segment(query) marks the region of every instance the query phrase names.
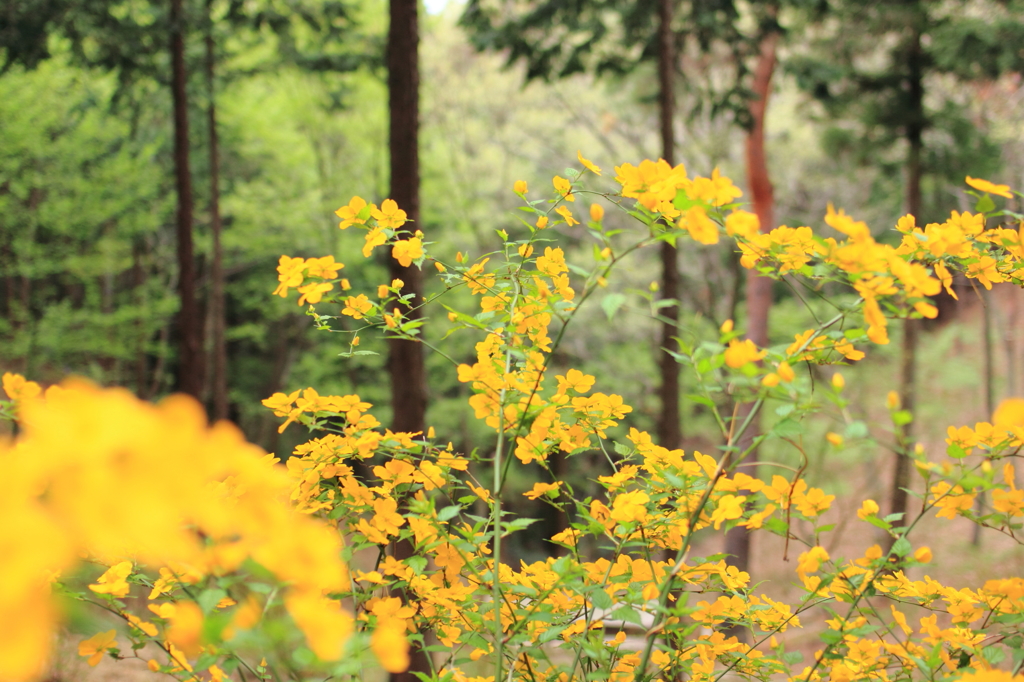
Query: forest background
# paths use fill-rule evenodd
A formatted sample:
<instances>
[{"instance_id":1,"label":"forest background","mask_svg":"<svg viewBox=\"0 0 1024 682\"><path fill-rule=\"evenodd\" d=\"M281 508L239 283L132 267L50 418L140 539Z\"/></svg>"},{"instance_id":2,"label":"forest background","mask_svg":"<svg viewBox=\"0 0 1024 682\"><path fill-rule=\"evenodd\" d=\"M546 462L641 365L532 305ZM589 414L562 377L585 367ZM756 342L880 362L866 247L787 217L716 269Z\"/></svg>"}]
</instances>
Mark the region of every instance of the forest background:
<instances>
[{"instance_id":1,"label":"forest background","mask_svg":"<svg viewBox=\"0 0 1024 682\"><path fill-rule=\"evenodd\" d=\"M192 267L183 269L178 239L171 58L165 42L166 7L145 2L85 3L16 0L0 22L4 60L0 92L0 371L19 372L46 385L74 373L154 399L178 390L197 393L213 416L228 416L254 442L284 458L305 436L297 429L278 434L278 419L259 402L273 393L314 386L323 394L360 394L390 424L386 349L367 340L369 354L345 358L332 335L317 331L302 307L271 294L278 257L334 255L352 282L387 282L387 256L361 263L358 237L338 230L335 210L355 194L378 204L390 195L387 47L388 15L385 3L323 0L184 2L182 18L194 207ZM871 2L707 3L707 15L675 2L673 153L695 173L748 177L752 82L767 35L776 34L776 58L763 125L766 168L774 194L774 225L820 225L828 201L865 221L881 236L907 211L909 128L920 132L918 224L942 219L951 207L974 210L962 183L966 174L1024 188L1021 57L1013 2L892 3L925 24L871 24ZM575 162L577 150L606 167L665 155L653 37L617 51L584 38L585 25L563 23L578 50L543 70L522 49L543 53L543 45L488 34L470 8L451 1L420 13L420 100L421 228L446 257L488 252L495 231L517 226L514 181L550 177ZM962 289L959 304L944 300L938 320L923 330L916 360L917 422L935 430L913 434L924 443L943 443L945 425L987 419L996 400L1022 391L1021 296L1010 284L988 292ZM576 334L551 360L597 375L636 408L622 424L655 431L661 415L663 325L648 302L663 277L657 255L641 252L628 267L628 287L581 311ZM727 318L746 329L745 274L728 245L679 253L679 334L712 339ZM808 483L882 499L888 494L891 453L873 445L830 452L822 423L812 447ZM427 352L427 423L466 454L487 442L486 429L461 408L471 391L445 371L447 359ZM901 343L894 342L847 372L869 380L852 382L851 412L885 421L885 394L901 387ZM798 286L782 281L772 288L769 344L788 343L817 305ZM920 121L894 116L908 93L899 50L910 34L927 52ZM183 377L182 276L194 287L204 373ZM715 450L714 424L699 402L682 400L678 422L684 449ZM450 337L448 353L460 361L472 360L474 338ZM590 251L583 231L562 226L571 248ZM53 27L68 6L84 12L62 30ZM222 263L215 266L214 224L221 224ZM423 333L439 338L447 331L442 321L429 323ZM528 490L534 478L524 467L514 488ZM544 554L545 547L514 546L525 558ZM788 462L791 452L761 452L762 459ZM219 154L208 153L214 128Z\"/></svg>"}]
</instances>

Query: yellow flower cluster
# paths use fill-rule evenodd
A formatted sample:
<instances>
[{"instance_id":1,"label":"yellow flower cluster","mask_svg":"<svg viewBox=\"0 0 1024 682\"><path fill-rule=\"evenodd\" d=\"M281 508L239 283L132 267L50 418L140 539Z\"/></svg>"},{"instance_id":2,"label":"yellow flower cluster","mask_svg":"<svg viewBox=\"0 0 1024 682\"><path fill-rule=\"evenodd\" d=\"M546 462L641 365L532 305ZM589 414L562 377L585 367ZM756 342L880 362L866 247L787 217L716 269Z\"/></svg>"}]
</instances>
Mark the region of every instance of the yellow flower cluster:
<instances>
[{"instance_id":1,"label":"yellow flower cluster","mask_svg":"<svg viewBox=\"0 0 1024 682\"><path fill-rule=\"evenodd\" d=\"M307 259L290 257L282 255L277 269L279 284L273 293L282 297L287 297L289 288L296 288L301 295L298 301L298 305L319 303L325 294L333 289L333 282L323 281L336 278L339 270L344 268L344 264L335 262L333 256ZM349 285L347 280L341 280L341 289L348 289ZM306 278L318 278L320 281L304 284Z\"/></svg>"},{"instance_id":2,"label":"yellow flower cluster","mask_svg":"<svg viewBox=\"0 0 1024 682\"><path fill-rule=\"evenodd\" d=\"M553 180L548 212L532 201L524 240L502 235L505 256L435 265L447 287L464 286L475 299L472 313L450 312L449 321L478 333L474 362L457 365L475 415L496 432L494 451L470 459L435 443L435 434L394 432L383 428L358 395L324 396L312 388L275 394L263 402L287 426L295 421L319 432L280 467L224 423L208 427L196 402L176 396L155 407L118 392L74 382L45 390L17 375L4 374L5 414L16 414L24 428L16 442L0 449L0 518L19 521L0 524L0 621L19 625L0 639L0 679L27 680L39 673L55 620L49 585L86 556L106 567L81 590L124 619L122 639L162 648L165 662L149 661L150 670L224 681L233 637L273 615L272 589L318 658L338 659L353 632L388 673L408 668L411 642L431 630L446 649L440 676L459 682L494 680L686 679L709 682L729 673L749 678L848 682L955 678L976 682L1020 682L997 668L1024 615L1024 580L1012 576L967 589L907 577L904 569L932 561L931 549L909 544L906 519L880 518L879 504L867 499L855 516L894 537L892 552L873 545L855 559L833 558L821 543L834 497L795 474L761 479L735 469L741 425L723 423L723 457L661 447L649 433L620 424L633 409L618 395L596 391L597 378L576 368L550 371L553 323L562 334L577 307L603 285L622 250L606 230L603 208L590 213L597 270L571 269L563 248L536 242L539 229L576 222L566 205L584 190L579 171ZM906 217L896 226L905 236L898 249L876 241L865 224L829 207L824 221L844 238L818 238L808 226L761 232L758 217L733 205L741 192L718 172L690 179L682 166L648 161L616 167L616 179L648 229L637 244L688 236L702 244L735 238L744 265L775 276L822 273L847 283L862 301L867 331L829 331L830 322L798 334L786 350L758 348L725 323L719 340L688 353L701 383L721 379L748 390L753 399L785 398L795 410L811 400L797 362L861 359L854 340L887 341L885 312L934 316L932 297L960 270L984 283L1017 280L1021 236L1008 228L985 229L984 216L953 213L948 222L919 229ZM1024 514L1024 491L1017 488L1013 465L991 466L1024 444L1024 402L1003 404L989 423L949 429L950 462L934 463L917 451L918 470L925 480L925 511L1013 531ZM768 528L799 548L794 568L804 598L789 604L754 592L749 575L719 559L691 557L695 532ZM503 564L500 539L530 524L502 511L503 471L509 461L537 465L546 478L524 494L533 502L554 505L571 521L549 539L562 555L516 566ZM387 243L399 264L412 268L430 256L421 234L402 231L408 217L391 199L377 207L357 197L339 210L340 227L365 226L364 256ZM281 258L277 295L299 289L301 303L328 300L341 267L333 258ZM389 302L402 299L403 281L377 287L377 304L365 293L337 298L343 314L408 339L416 328ZM824 646L800 674L778 637L810 620L803 614L828 604ZM610 468L587 478L594 485L584 498L548 462L589 452L605 456ZM80 641L79 652L91 665L121 649L114 629ZM280 582L257 591L246 559L261 564ZM350 575L340 558L345 553L373 555L377 561ZM142 584L150 591L144 618L123 602ZM981 491L991 492L992 511L978 515L974 502ZM969 178L974 188L1004 196L1008 188ZM486 658L501 675L468 677ZM828 396L839 403L845 380L836 373ZM641 644L629 641L627 622L642 627ZM913 608L928 613L912 626L906 612ZM600 168L578 154L584 169L600 176ZM488 490L476 478L484 471L496 481ZM513 190L523 198L528 186L519 180ZM747 643L726 628L752 633ZM263 660L256 676L269 677Z\"/></svg>"},{"instance_id":3,"label":"yellow flower cluster","mask_svg":"<svg viewBox=\"0 0 1024 682\"><path fill-rule=\"evenodd\" d=\"M335 591L347 584L346 568L339 559L340 539L328 526L297 512L287 500L292 486L286 474L227 422L208 427L200 405L190 398L175 396L157 406L145 404L121 389L104 390L80 381L49 388L43 398L35 385L11 374L3 383L18 399L22 431L16 443L0 448L0 517L18 521L0 524L0 547L4 547L4 578L0 592L0 619L9 624L9 635L0 639L0 679L25 680L37 675L50 645L54 616L47 577L75 567L83 554L111 567L89 587L96 596L114 600L126 596L146 570L172 566L168 575L202 577L236 570L247 557L257 561L288 585L285 603L318 654L327 659L339 657L350 626L348 616L321 601L324 591ZM184 609L160 616L170 642L182 648L201 630L202 616ZM83 653L92 659L113 645L108 633L84 646ZM132 626L141 632L153 632L156 626L137 619ZM154 598L168 597L161 587Z\"/></svg>"}]
</instances>

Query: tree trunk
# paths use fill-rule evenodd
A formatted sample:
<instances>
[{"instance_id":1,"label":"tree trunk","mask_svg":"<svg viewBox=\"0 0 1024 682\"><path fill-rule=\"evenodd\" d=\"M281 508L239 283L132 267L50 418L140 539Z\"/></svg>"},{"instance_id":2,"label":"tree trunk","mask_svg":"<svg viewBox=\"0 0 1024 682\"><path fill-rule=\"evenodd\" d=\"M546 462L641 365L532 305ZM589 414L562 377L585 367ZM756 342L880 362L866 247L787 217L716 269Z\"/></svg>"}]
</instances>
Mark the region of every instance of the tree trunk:
<instances>
[{"instance_id":1,"label":"tree trunk","mask_svg":"<svg viewBox=\"0 0 1024 682\"><path fill-rule=\"evenodd\" d=\"M146 350L147 335L144 316L147 309L145 293L145 273L143 263L143 243L140 237L133 240L132 255L133 260L132 273L133 302L138 311L135 327L136 338L135 345L136 350L134 368L136 391L139 398L148 399L147 373L148 361Z\"/></svg>"},{"instance_id":2,"label":"tree trunk","mask_svg":"<svg viewBox=\"0 0 1024 682\"><path fill-rule=\"evenodd\" d=\"M906 170L906 211L920 221L921 203L921 190L924 113L924 93L920 17L917 21L907 52L909 96L908 100L909 116L906 132L908 151ZM909 499L906 490L910 484L911 464L910 451L914 446L914 425L912 421L903 427L898 441L900 445L895 456L893 483L890 496L890 514L904 513L903 521L897 521L896 525L905 525ZM903 324L904 328L899 382L901 403L901 409L913 414L916 407L916 361L920 321L907 318ZM888 536L886 550L890 549L895 538Z\"/></svg>"},{"instance_id":3,"label":"tree trunk","mask_svg":"<svg viewBox=\"0 0 1024 682\"><path fill-rule=\"evenodd\" d=\"M184 21L181 0L170 0L172 89L174 130L174 158L177 194L177 250L179 270L178 287L180 302L178 318L179 348L177 390L201 399L203 385L202 319L199 313L195 290L195 269L193 251L193 195L189 162L188 110L184 53Z\"/></svg>"},{"instance_id":4,"label":"tree trunk","mask_svg":"<svg viewBox=\"0 0 1024 682\"><path fill-rule=\"evenodd\" d=\"M659 364L661 383L658 390L661 408L657 426L657 435L659 444L672 450L681 447L682 436L680 408L680 368L674 357L666 349L676 348L675 338L678 334L679 309L678 305L680 281L676 246L666 242L660 242L660 256L662 271L661 296L663 300L672 300L673 304L660 309L661 316L665 318L661 327L659 353ZM659 78L659 112L662 149L662 158L674 167L675 144L673 122L674 116L674 84L675 58L671 23L672 15L672 0L659 0L658 70Z\"/></svg>"},{"instance_id":5,"label":"tree trunk","mask_svg":"<svg viewBox=\"0 0 1024 682\"><path fill-rule=\"evenodd\" d=\"M419 193L420 180L418 146L419 115L418 11L417 0L390 0L390 20L387 50L390 131L389 141L390 157L391 198L407 213L413 230L421 228ZM391 339L389 343L388 367L391 386L393 415L392 426L393 431L424 432L427 394L422 344L412 340ZM389 258L389 273L392 279L397 278L404 282L402 294L415 294L414 303L421 304L423 292L422 274L416 266L403 267L394 258ZM418 682L415 672L430 674L431 666L427 653L420 647L414 647L410 653L410 666L407 672L390 674L391 682ZM402 560L412 555L414 550L411 540L395 542L393 552L396 559ZM406 317L420 317L418 310L402 311Z\"/></svg>"},{"instance_id":6,"label":"tree trunk","mask_svg":"<svg viewBox=\"0 0 1024 682\"><path fill-rule=\"evenodd\" d=\"M777 64L778 32L767 33L761 42L759 57L752 86L754 97L750 104L751 124L745 143L748 184L754 211L758 217L762 232L770 231L774 226L774 196L767 165L764 144L764 127L773 74ZM768 322L772 299L772 280L747 269L746 282L747 321L746 336L760 348L768 345ZM736 527L726 533L725 550L728 563L748 572L750 564L750 535L746 528ZM755 417L736 444L740 453L747 451L759 433L759 424ZM737 411L736 424L743 424L753 408L753 403L742 403ZM757 453L755 449L746 457L745 464L756 463ZM732 634L744 635L746 631Z\"/></svg>"},{"instance_id":7,"label":"tree trunk","mask_svg":"<svg viewBox=\"0 0 1024 682\"><path fill-rule=\"evenodd\" d=\"M213 246L211 278L210 311L212 322L212 370L211 381L213 420L228 419L226 332L223 257L221 238L222 224L219 209L219 160L215 102L215 47L213 35L212 0L206 0L206 17L207 27L205 39L206 57L206 72L208 93L207 108L208 142L210 173L210 215Z\"/></svg>"}]
</instances>

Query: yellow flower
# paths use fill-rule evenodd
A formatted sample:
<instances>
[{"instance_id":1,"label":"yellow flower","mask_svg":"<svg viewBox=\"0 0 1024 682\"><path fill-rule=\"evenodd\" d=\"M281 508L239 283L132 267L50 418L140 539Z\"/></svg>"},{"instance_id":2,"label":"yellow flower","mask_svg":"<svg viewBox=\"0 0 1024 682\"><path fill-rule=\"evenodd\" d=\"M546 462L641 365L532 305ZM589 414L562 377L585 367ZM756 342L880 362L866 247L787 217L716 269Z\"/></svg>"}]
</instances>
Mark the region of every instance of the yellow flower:
<instances>
[{"instance_id":1,"label":"yellow flower","mask_svg":"<svg viewBox=\"0 0 1024 682\"><path fill-rule=\"evenodd\" d=\"M560 481L552 484L537 482L530 491L524 493L522 494L531 500L535 500L542 496L546 496L549 492L558 490L561 484Z\"/></svg>"},{"instance_id":2,"label":"yellow flower","mask_svg":"<svg viewBox=\"0 0 1024 682\"><path fill-rule=\"evenodd\" d=\"M570 181L559 176L555 176L552 181L555 190L565 201L574 202L575 198L572 193L572 187Z\"/></svg>"},{"instance_id":3,"label":"yellow flower","mask_svg":"<svg viewBox=\"0 0 1024 682\"><path fill-rule=\"evenodd\" d=\"M583 374L581 371L573 368L568 370L566 375L559 375L555 377L558 383L558 394L564 394L569 390L573 390L581 394L585 393L591 390L595 382L595 377Z\"/></svg>"},{"instance_id":4,"label":"yellow flower","mask_svg":"<svg viewBox=\"0 0 1024 682\"><path fill-rule=\"evenodd\" d=\"M569 271L564 259L564 253L561 248L545 247L544 255L539 257L536 261L536 265L539 271L543 274L553 277L561 273Z\"/></svg>"},{"instance_id":5,"label":"yellow flower","mask_svg":"<svg viewBox=\"0 0 1024 682\"><path fill-rule=\"evenodd\" d=\"M578 159L583 166L595 174L599 176L601 175L601 169L592 162L582 156L581 151L578 150Z\"/></svg>"},{"instance_id":6,"label":"yellow flower","mask_svg":"<svg viewBox=\"0 0 1024 682\"><path fill-rule=\"evenodd\" d=\"M110 568L98 578L98 584L93 585L89 585L90 590L99 594L109 594L113 596L120 597L127 596L131 588L126 581L127 577L131 574L133 566L131 561L123 561Z\"/></svg>"},{"instance_id":7,"label":"yellow flower","mask_svg":"<svg viewBox=\"0 0 1024 682\"><path fill-rule=\"evenodd\" d=\"M319 303L322 299L323 294L329 291L333 288L333 284L329 282L314 283L316 282L297 288L301 295L297 302L300 307L306 303L314 304Z\"/></svg>"},{"instance_id":8,"label":"yellow flower","mask_svg":"<svg viewBox=\"0 0 1024 682\"><path fill-rule=\"evenodd\" d=\"M782 382L789 383L795 379L795 372L787 362L784 361L779 364L777 371Z\"/></svg>"},{"instance_id":9,"label":"yellow flower","mask_svg":"<svg viewBox=\"0 0 1024 682\"><path fill-rule=\"evenodd\" d=\"M867 334L871 341L879 345L885 345L889 343L886 328L886 320L876 299L874 298L867 298L864 303L864 317L869 326Z\"/></svg>"},{"instance_id":10,"label":"yellow flower","mask_svg":"<svg viewBox=\"0 0 1024 682\"><path fill-rule=\"evenodd\" d=\"M167 639L177 647L187 656L191 658L198 656L201 646L201 637L203 626L203 615L198 605L192 601L178 601L174 614L170 617L171 625L167 633Z\"/></svg>"},{"instance_id":11,"label":"yellow flower","mask_svg":"<svg viewBox=\"0 0 1024 682\"><path fill-rule=\"evenodd\" d=\"M391 229L396 229L402 227L405 223L407 219L407 214L404 210L400 209L395 201L391 199L385 199L378 211L375 207L371 209L371 214L377 221L378 228Z\"/></svg>"},{"instance_id":12,"label":"yellow flower","mask_svg":"<svg viewBox=\"0 0 1024 682\"><path fill-rule=\"evenodd\" d=\"M844 376L840 372L836 372L833 376L831 381L832 385L836 391L842 391L845 386L845 380Z\"/></svg>"},{"instance_id":13,"label":"yellow flower","mask_svg":"<svg viewBox=\"0 0 1024 682\"><path fill-rule=\"evenodd\" d=\"M827 432L826 437L829 443L836 447L842 447L844 440L842 435L833 432Z\"/></svg>"},{"instance_id":14,"label":"yellow flower","mask_svg":"<svg viewBox=\"0 0 1024 682\"><path fill-rule=\"evenodd\" d=\"M376 246L382 245L386 242L387 238L382 227L378 226L370 230L365 237L365 243L362 250L362 254L364 258L368 258Z\"/></svg>"},{"instance_id":15,"label":"yellow flower","mask_svg":"<svg viewBox=\"0 0 1024 682\"><path fill-rule=\"evenodd\" d=\"M570 210L565 206L559 206L555 211L564 218L568 226L579 224L579 221L574 218Z\"/></svg>"},{"instance_id":16,"label":"yellow flower","mask_svg":"<svg viewBox=\"0 0 1024 682\"><path fill-rule=\"evenodd\" d=\"M744 238L749 239L758 234L760 230L760 223L756 214L742 210L736 210L726 217L725 224L727 235L734 237L738 236Z\"/></svg>"},{"instance_id":17,"label":"yellow flower","mask_svg":"<svg viewBox=\"0 0 1024 682\"><path fill-rule=\"evenodd\" d=\"M350 316L357 320L363 319L364 315L370 311L373 306L366 295L362 294L356 296L346 298L346 307L342 310L342 314Z\"/></svg>"},{"instance_id":18,"label":"yellow flower","mask_svg":"<svg viewBox=\"0 0 1024 682\"><path fill-rule=\"evenodd\" d=\"M595 203L591 205L589 210L590 214L591 220L595 222L601 222L604 216L604 208L599 204Z\"/></svg>"},{"instance_id":19,"label":"yellow flower","mask_svg":"<svg viewBox=\"0 0 1024 682\"><path fill-rule=\"evenodd\" d=\"M279 283L278 287L274 290L274 295L278 295L282 297L286 297L289 288L299 287L304 279L305 261L302 257L293 258L285 255L281 255L277 268Z\"/></svg>"},{"instance_id":20,"label":"yellow flower","mask_svg":"<svg viewBox=\"0 0 1024 682\"><path fill-rule=\"evenodd\" d=\"M311 277L319 277L325 279L332 279L337 277L338 271L344 268L344 264L340 263L334 261L333 256L329 255L324 257L307 259L304 264L306 269L307 275Z\"/></svg>"},{"instance_id":21,"label":"yellow flower","mask_svg":"<svg viewBox=\"0 0 1024 682\"><path fill-rule=\"evenodd\" d=\"M758 361L766 355L766 350L758 350L752 340L748 339L741 341L733 338L725 352L725 363L732 368L739 368L750 362Z\"/></svg>"},{"instance_id":22,"label":"yellow flower","mask_svg":"<svg viewBox=\"0 0 1024 682\"><path fill-rule=\"evenodd\" d=\"M740 518L743 514L746 497L728 494L724 496L718 501L717 506L711 517L715 530L719 530L723 522Z\"/></svg>"},{"instance_id":23,"label":"yellow flower","mask_svg":"<svg viewBox=\"0 0 1024 682\"><path fill-rule=\"evenodd\" d=\"M5 392L11 400L20 400L37 397L41 392L41 387L35 382L26 380L24 376L8 372L3 374L2 379L2 384Z\"/></svg>"},{"instance_id":24,"label":"yellow flower","mask_svg":"<svg viewBox=\"0 0 1024 682\"><path fill-rule=\"evenodd\" d=\"M942 518L955 519L959 512L970 510L974 506L975 494L966 492L960 485L953 486L943 481L932 486L930 490L933 496L931 500L939 510L935 516Z\"/></svg>"},{"instance_id":25,"label":"yellow flower","mask_svg":"<svg viewBox=\"0 0 1024 682\"><path fill-rule=\"evenodd\" d=\"M407 670L410 663L408 642L405 635L406 625L404 619L392 618L386 618L379 621L371 636L371 649L383 669L390 673L399 673Z\"/></svg>"},{"instance_id":26,"label":"yellow flower","mask_svg":"<svg viewBox=\"0 0 1024 682\"><path fill-rule=\"evenodd\" d=\"M613 502L610 517L615 520L622 523L633 521L644 522L648 517L646 505L650 498L647 494L642 491L634 491L619 494Z\"/></svg>"},{"instance_id":27,"label":"yellow flower","mask_svg":"<svg viewBox=\"0 0 1024 682\"><path fill-rule=\"evenodd\" d=\"M359 215L367 205L362 198L355 196L350 200L349 204L336 210L336 214L342 219L339 225L339 229L345 229L353 224L365 224L367 218L360 218Z\"/></svg>"},{"instance_id":28,"label":"yellow flower","mask_svg":"<svg viewBox=\"0 0 1024 682\"><path fill-rule=\"evenodd\" d=\"M996 409L992 416L992 424L996 426L1009 427L1024 426L1024 399L1017 397L1012 397L1003 400Z\"/></svg>"},{"instance_id":29,"label":"yellow flower","mask_svg":"<svg viewBox=\"0 0 1024 682\"><path fill-rule=\"evenodd\" d=\"M543 215L538 217L535 225L537 229L544 229L547 227L549 220L547 216Z\"/></svg>"},{"instance_id":30,"label":"yellow flower","mask_svg":"<svg viewBox=\"0 0 1024 682\"><path fill-rule=\"evenodd\" d=\"M798 564L796 572L803 578L808 573L818 572L821 563L829 560L829 556L827 552L823 547L816 546L805 552L798 557Z\"/></svg>"},{"instance_id":31,"label":"yellow flower","mask_svg":"<svg viewBox=\"0 0 1024 682\"><path fill-rule=\"evenodd\" d=\"M914 553L914 559L919 562L924 563L929 563L932 559L932 553L929 547L919 547Z\"/></svg>"},{"instance_id":32,"label":"yellow flower","mask_svg":"<svg viewBox=\"0 0 1024 682\"><path fill-rule=\"evenodd\" d=\"M116 631L112 629L106 632L100 633L90 638L79 643L78 652L80 656L88 657L88 664L93 667L98 664L107 650L116 648Z\"/></svg>"},{"instance_id":33,"label":"yellow flower","mask_svg":"<svg viewBox=\"0 0 1024 682\"><path fill-rule=\"evenodd\" d=\"M889 410L897 410L901 407L901 402L899 394L896 391L892 390L887 393L886 401L886 405Z\"/></svg>"},{"instance_id":34,"label":"yellow flower","mask_svg":"<svg viewBox=\"0 0 1024 682\"><path fill-rule=\"evenodd\" d=\"M513 189L515 193L520 194L526 194L528 190L527 182L523 180L517 180L514 184Z\"/></svg>"},{"instance_id":35,"label":"yellow flower","mask_svg":"<svg viewBox=\"0 0 1024 682\"><path fill-rule=\"evenodd\" d=\"M718 226L709 218L702 207L696 205L689 208L679 221L679 227L685 229L694 240L702 244L709 245L718 243L719 239Z\"/></svg>"},{"instance_id":36,"label":"yellow flower","mask_svg":"<svg viewBox=\"0 0 1024 682\"><path fill-rule=\"evenodd\" d=\"M157 627L147 621L143 621L137 617L131 614L125 614L125 615L131 626L140 631L143 632L151 637L156 637L158 633Z\"/></svg>"},{"instance_id":37,"label":"yellow flower","mask_svg":"<svg viewBox=\"0 0 1024 682\"><path fill-rule=\"evenodd\" d=\"M1013 196L1008 185L998 185L986 180L973 178L966 176L966 183L975 189L985 192L998 195L1007 198L1012 198Z\"/></svg>"},{"instance_id":38,"label":"yellow flower","mask_svg":"<svg viewBox=\"0 0 1024 682\"><path fill-rule=\"evenodd\" d=\"M534 251L534 247L530 244L523 244L518 248L518 252L521 257L525 259L530 257Z\"/></svg>"},{"instance_id":39,"label":"yellow flower","mask_svg":"<svg viewBox=\"0 0 1024 682\"><path fill-rule=\"evenodd\" d=\"M446 272L446 268L442 263L438 261L434 261L434 265L438 272L442 273Z\"/></svg>"},{"instance_id":40,"label":"yellow flower","mask_svg":"<svg viewBox=\"0 0 1024 682\"><path fill-rule=\"evenodd\" d=\"M692 199L706 201L715 206L726 204L742 196L742 191L734 186L730 178L720 175L719 169L715 168L710 179L708 178L698 177L694 179L688 193Z\"/></svg>"},{"instance_id":41,"label":"yellow flower","mask_svg":"<svg viewBox=\"0 0 1024 682\"><path fill-rule=\"evenodd\" d=\"M805 516L810 517L816 516L827 510L835 499L835 495L826 495L822 489L818 488L811 488L804 494L795 490L793 497L799 512Z\"/></svg>"},{"instance_id":42,"label":"yellow flower","mask_svg":"<svg viewBox=\"0 0 1024 682\"><path fill-rule=\"evenodd\" d=\"M407 267L411 266L412 262L420 258L424 255L421 239L414 237L409 239L396 241L393 247L392 255L403 267Z\"/></svg>"}]
</instances>

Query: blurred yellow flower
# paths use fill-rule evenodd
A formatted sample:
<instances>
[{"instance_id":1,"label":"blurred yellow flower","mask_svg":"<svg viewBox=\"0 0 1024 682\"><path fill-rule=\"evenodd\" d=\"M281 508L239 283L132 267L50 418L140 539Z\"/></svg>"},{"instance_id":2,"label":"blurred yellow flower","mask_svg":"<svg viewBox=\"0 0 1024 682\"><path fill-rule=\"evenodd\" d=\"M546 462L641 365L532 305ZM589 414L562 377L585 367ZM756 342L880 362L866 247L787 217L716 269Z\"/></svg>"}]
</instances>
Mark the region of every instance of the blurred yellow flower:
<instances>
[{"instance_id":1,"label":"blurred yellow flower","mask_svg":"<svg viewBox=\"0 0 1024 682\"><path fill-rule=\"evenodd\" d=\"M983 179L974 178L967 176L965 180L968 185L975 189L1007 198L1013 198L1009 185L999 185Z\"/></svg>"},{"instance_id":2,"label":"blurred yellow flower","mask_svg":"<svg viewBox=\"0 0 1024 682\"><path fill-rule=\"evenodd\" d=\"M87 662L91 666L96 666L100 661L107 650L116 648L116 631L112 629L103 633L99 633L90 638L79 643L78 650L79 655L85 657L89 657Z\"/></svg>"}]
</instances>

